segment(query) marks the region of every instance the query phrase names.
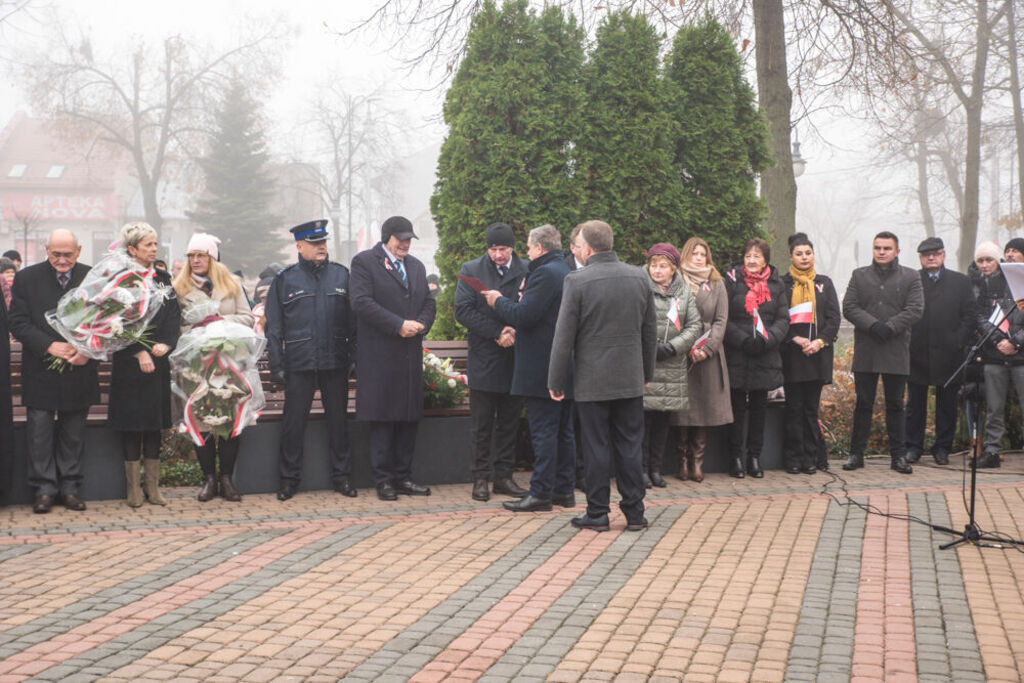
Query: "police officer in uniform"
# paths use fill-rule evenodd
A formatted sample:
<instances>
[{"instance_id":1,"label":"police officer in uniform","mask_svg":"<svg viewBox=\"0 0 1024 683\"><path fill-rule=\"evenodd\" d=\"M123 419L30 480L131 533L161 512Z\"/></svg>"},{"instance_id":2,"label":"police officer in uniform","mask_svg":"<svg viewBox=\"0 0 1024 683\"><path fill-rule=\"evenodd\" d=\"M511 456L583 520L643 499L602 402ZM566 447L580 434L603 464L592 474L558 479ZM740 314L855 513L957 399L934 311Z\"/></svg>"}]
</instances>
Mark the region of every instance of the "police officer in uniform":
<instances>
[{"instance_id":1,"label":"police officer in uniform","mask_svg":"<svg viewBox=\"0 0 1024 683\"><path fill-rule=\"evenodd\" d=\"M285 385L285 402L280 444L278 500L285 501L294 495L301 479L304 432L315 389L320 389L326 419L334 491L353 498L358 494L350 482L351 464L347 433L348 374L355 343L355 319L349 303L349 270L344 266L328 259L326 220L316 220L292 227L299 261L283 269L273 278L266 300L266 331L271 379Z\"/></svg>"}]
</instances>

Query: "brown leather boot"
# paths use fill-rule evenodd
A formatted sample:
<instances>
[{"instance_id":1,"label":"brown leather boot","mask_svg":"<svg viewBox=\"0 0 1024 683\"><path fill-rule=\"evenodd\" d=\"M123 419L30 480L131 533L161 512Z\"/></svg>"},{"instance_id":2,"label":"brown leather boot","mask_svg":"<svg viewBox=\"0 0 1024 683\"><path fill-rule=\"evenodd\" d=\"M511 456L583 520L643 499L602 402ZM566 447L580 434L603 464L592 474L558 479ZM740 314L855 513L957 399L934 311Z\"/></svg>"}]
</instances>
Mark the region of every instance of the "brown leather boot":
<instances>
[{"instance_id":1,"label":"brown leather boot","mask_svg":"<svg viewBox=\"0 0 1024 683\"><path fill-rule=\"evenodd\" d=\"M131 507L136 508L142 505L144 498L140 482L141 478L140 463L137 461L127 461L124 463L125 467L126 483L126 502Z\"/></svg>"},{"instance_id":2,"label":"brown leather boot","mask_svg":"<svg viewBox=\"0 0 1024 683\"><path fill-rule=\"evenodd\" d=\"M225 501L234 502L241 502L241 497L234 485L231 476L227 474L221 474L220 479L220 495Z\"/></svg>"},{"instance_id":3,"label":"brown leather boot","mask_svg":"<svg viewBox=\"0 0 1024 683\"><path fill-rule=\"evenodd\" d=\"M676 440L676 448L679 464L677 478L683 481L690 480L689 469L690 456L688 435L690 428L685 426L681 426L677 429Z\"/></svg>"},{"instance_id":4,"label":"brown leather boot","mask_svg":"<svg viewBox=\"0 0 1024 683\"><path fill-rule=\"evenodd\" d=\"M211 500L216 496L217 492L216 479L214 474L206 474L204 480L204 484L197 495L197 500L200 502L207 502Z\"/></svg>"},{"instance_id":5,"label":"brown leather boot","mask_svg":"<svg viewBox=\"0 0 1024 683\"><path fill-rule=\"evenodd\" d=\"M690 428L690 446L689 453L691 477L694 482L701 483L704 479L704 474L702 469L706 448L706 442L707 430L703 427Z\"/></svg>"}]
</instances>

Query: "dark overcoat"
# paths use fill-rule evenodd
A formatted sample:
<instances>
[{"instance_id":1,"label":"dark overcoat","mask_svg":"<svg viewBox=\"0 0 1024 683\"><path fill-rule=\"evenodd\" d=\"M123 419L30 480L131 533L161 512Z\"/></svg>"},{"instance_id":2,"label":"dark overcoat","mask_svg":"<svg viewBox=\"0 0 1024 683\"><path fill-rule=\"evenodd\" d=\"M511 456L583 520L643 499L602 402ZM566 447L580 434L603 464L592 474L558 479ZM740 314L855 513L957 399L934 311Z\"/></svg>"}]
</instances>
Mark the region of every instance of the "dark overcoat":
<instances>
[{"instance_id":1,"label":"dark overcoat","mask_svg":"<svg viewBox=\"0 0 1024 683\"><path fill-rule=\"evenodd\" d=\"M356 395L357 419L374 421L418 421L423 414L422 340L434 321L436 310L435 300L428 289L424 264L409 254L403 261L409 284L407 288L391 264L382 244L377 245L356 255L351 264L350 287L351 304L357 320L357 367L358 383ZM398 336L404 320L418 321L426 327L423 334L408 338Z\"/></svg>"},{"instance_id":2,"label":"dark overcoat","mask_svg":"<svg viewBox=\"0 0 1024 683\"><path fill-rule=\"evenodd\" d=\"M469 389L491 392L508 393L511 387L514 361L513 347L505 348L495 343L501 331L506 325L481 295L459 279L454 296L454 312L456 320L468 330L468 346L467 373ZM499 273L496 266L488 255L484 254L480 258L464 263L460 270L460 275L479 278L489 289L499 291L506 297L514 299L527 272L527 265L514 253L503 278Z\"/></svg>"},{"instance_id":3,"label":"dark overcoat","mask_svg":"<svg viewBox=\"0 0 1024 683\"><path fill-rule=\"evenodd\" d=\"M784 385L780 347L787 335L789 325L788 312L788 298L785 286L774 266L768 266L772 271L767 280L770 297L757 308L767 334L766 342L762 351L752 353L743 349L743 342L755 336L754 318L745 310L745 298L749 289L743 276L741 266L737 265L725 272L724 278L729 305L729 314L725 337L726 357L731 388L745 391L770 390Z\"/></svg>"},{"instance_id":4,"label":"dark overcoat","mask_svg":"<svg viewBox=\"0 0 1024 683\"><path fill-rule=\"evenodd\" d=\"M972 283L976 322L977 339L986 339L981 349L980 356L983 364L1014 366L1024 364L1024 353L1019 349L1024 349L1024 315L1016 306L1003 273L1000 268L990 276L985 276L978 273L973 279ZM997 345L1001 340L1008 340L1018 348L1018 352L1007 355L998 350ZM993 319L996 305L1000 310L1000 314Z\"/></svg>"},{"instance_id":5,"label":"dark overcoat","mask_svg":"<svg viewBox=\"0 0 1024 683\"><path fill-rule=\"evenodd\" d=\"M66 341L46 322L45 313L56 308L59 299L66 292L60 289L56 271L47 260L25 268L17 273L13 285L9 321L11 332L22 344L22 405L42 410L57 411L77 411L86 409L100 400L96 361L91 360L82 366L69 366L62 372L48 369L48 347L55 341ZM78 263L72 268L68 291L79 285L91 267Z\"/></svg>"},{"instance_id":6,"label":"dark overcoat","mask_svg":"<svg viewBox=\"0 0 1024 683\"><path fill-rule=\"evenodd\" d=\"M780 351L783 364L783 374L786 383L811 382L831 383L833 374L834 346L841 323L841 314L837 294L831 279L824 275L816 274L814 280L814 321L810 323L791 323L785 341ZM798 345L791 341L796 335L813 340L820 339L826 344L821 350L807 357ZM786 288L787 301L791 301L794 281L790 273L785 273L782 278Z\"/></svg>"},{"instance_id":7,"label":"dark overcoat","mask_svg":"<svg viewBox=\"0 0 1024 683\"><path fill-rule=\"evenodd\" d=\"M134 354L146 348L140 344L134 344L113 354L108 419L109 426L114 430L131 432L154 431L171 427L171 397L169 361L170 351L162 357L152 356L156 370L151 373L143 373ZM162 343L174 349L180 333L180 312L179 303L172 287L170 274L157 269L154 276L157 285L163 287L167 295L160 309L150 323L152 344Z\"/></svg>"},{"instance_id":8,"label":"dark overcoat","mask_svg":"<svg viewBox=\"0 0 1024 683\"><path fill-rule=\"evenodd\" d=\"M12 397L10 377L10 346L9 327L6 304L0 299L0 371L0 427L0 496L1 498L10 478L10 467L12 462L14 450L14 433L12 419Z\"/></svg>"},{"instance_id":9,"label":"dark overcoat","mask_svg":"<svg viewBox=\"0 0 1024 683\"><path fill-rule=\"evenodd\" d=\"M550 353L562 297L563 281L570 271L565 261L558 252L548 252L530 262L521 296L503 297L496 300L495 311L502 321L516 329L514 373L510 393L520 396L550 398L547 384ZM571 376L565 387L566 398L573 399L573 386Z\"/></svg>"},{"instance_id":10,"label":"dark overcoat","mask_svg":"<svg viewBox=\"0 0 1024 683\"><path fill-rule=\"evenodd\" d=\"M933 280L923 268L920 273L925 305L922 317L911 329L910 353L910 381L917 384L932 386L942 386L962 363L967 346L971 343L976 324L971 283L968 276L942 267L937 282Z\"/></svg>"},{"instance_id":11,"label":"dark overcoat","mask_svg":"<svg viewBox=\"0 0 1024 683\"><path fill-rule=\"evenodd\" d=\"M887 269L875 263L853 270L843 301L843 315L855 326L852 371L903 375L909 375L909 355L910 329L920 318L924 309L924 300L919 273L894 261ZM878 340L869 330L875 322L884 322L896 335L885 341Z\"/></svg>"}]
</instances>

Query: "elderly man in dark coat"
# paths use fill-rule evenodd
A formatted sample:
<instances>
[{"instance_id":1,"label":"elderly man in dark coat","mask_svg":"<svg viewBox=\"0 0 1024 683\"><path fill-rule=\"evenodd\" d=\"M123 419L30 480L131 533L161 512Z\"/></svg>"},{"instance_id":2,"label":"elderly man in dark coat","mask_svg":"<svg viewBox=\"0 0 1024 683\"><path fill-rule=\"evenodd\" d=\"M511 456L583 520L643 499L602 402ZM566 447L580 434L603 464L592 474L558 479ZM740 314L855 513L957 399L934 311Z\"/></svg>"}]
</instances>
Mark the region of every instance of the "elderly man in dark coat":
<instances>
[{"instance_id":1,"label":"elderly man in dark coat","mask_svg":"<svg viewBox=\"0 0 1024 683\"><path fill-rule=\"evenodd\" d=\"M357 419L370 421L370 455L378 497L383 500L396 500L397 494L430 495L430 489L412 481L412 460L418 423L423 413L422 340L433 324L436 311L435 301L428 289L424 264L409 254L412 238L416 237L411 221L396 215L383 221L381 242L352 258L350 283L351 303L357 319Z\"/></svg>"},{"instance_id":2,"label":"elderly man in dark coat","mask_svg":"<svg viewBox=\"0 0 1024 683\"><path fill-rule=\"evenodd\" d=\"M576 257L586 266L566 277L550 360L548 386L552 399L562 400L572 366L583 447L588 513L571 521L574 527L603 531L609 530L610 469L614 457L616 480L628 531L638 531L647 527L643 504L644 493L642 447L644 428L643 403L644 385L653 378L656 354L657 326L654 299L643 270L620 262L613 250L612 227L601 221L584 222L577 238Z\"/></svg>"},{"instance_id":3,"label":"elderly man in dark coat","mask_svg":"<svg viewBox=\"0 0 1024 683\"><path fill-rule=\"evenodd\" d=\"M921 264L920 276L925 303L923 317L912 327L910 345L910 369L906 407L906 430L907 462L916 462L923 452L929 386L935 386L935 437L932 454L937 464L947 465L955 429L957 413L957 394L963 378L956 378L948 387L944 387L963 360L966 347L970 344L975 325L972 287L968 276L944 268L945 254L942 238L930 237L921 242L917 249Z\"/></svg>"},{"instance_id":4,"label":"elderly man in dark coat","mask_svg":"<svg viewBox=\"0 0 1024 683\"><path fill-rule=\"evenodd\" d=\"M873 242L873 261L871 265L856 269L852 274L843 302L843 315L855 326L853 371L855 380L856 399L849 457L842 469L849 470L861 468L871 426L872 412L880 374L885 394L886 420L892 469L905 474L913 473L911 465L906 461L905 422L903 397L910 363L909 350L911 327L921 318L924 308L924 299L920 277L916 271L898 264L898 237L884 230L876 235Z\"/></svg>"},{"instance_id":5,"label":"elderly man in dark coat","mask_svg":"<svg viewBox=\"0 0 1024 683\"><path fill-rule=\"evenodd\" d=\"M472 499L486 502L490 496L489 484L492 477L493 454L493 492L520 498L528 493L514 481L513 472L522 398L508 393L512 382L515 335L515 329L508 325L487 305L487 301L461 278L476 278L488 289L510 298L516 296L526 274L526 265L514 251L515 236L511 227L504 223L493 223L486 231L487 253L462 265L454 297L454 311L456 320L468 329L468 352L467 373L470 390L471 436L473 451L472 477L474 481Z\"/></svg>"},{"instance_id":6,"label":"elderly man in dark coat","mask_svg":"<svg viewBox=\"0 0 1024 683\"><path fill-rule=\"evenodd\" d=\"M74 234L66 230L54 230L46 243L47 260L18 271L13 284L10 323L11 332L22 344L22 402L27 408L27 443L29 459L29 483L36 491L33 508L36 513L50 512L59 493L65 508L84 511L86 505L77 493L83 477L81 467L86 421L90 406L99 400L97 362L80 354L51 327L44 316L47 311L54 309L63 294L79 285L89 270L88 266L76 262L82 250ZM70 364L63 372L49 367L55 357Z\"/></svg>"},{"instance_id":7,"label":"elderly man in dark coat","mask_svg":"<svg viewBox=\"0 0 1024 683\"><path fill-rule=\"evenodd\" d=\"M528 495L518 501L507 501L502 505L513 512L551 510L553 503L566 508L575 506L574 490L575 445L572 420L571 384L565 401L553 401L547 390L547 369L561 298L563 282L569 270L562 257L559 233L552 225L545 225L531 230L528 239L529 271L520 297L508 297L495 290L483 292L484 296L502 321L516 329L515 363L511 394L525 397L535 460Z\"/></svg>"}]
</instances>

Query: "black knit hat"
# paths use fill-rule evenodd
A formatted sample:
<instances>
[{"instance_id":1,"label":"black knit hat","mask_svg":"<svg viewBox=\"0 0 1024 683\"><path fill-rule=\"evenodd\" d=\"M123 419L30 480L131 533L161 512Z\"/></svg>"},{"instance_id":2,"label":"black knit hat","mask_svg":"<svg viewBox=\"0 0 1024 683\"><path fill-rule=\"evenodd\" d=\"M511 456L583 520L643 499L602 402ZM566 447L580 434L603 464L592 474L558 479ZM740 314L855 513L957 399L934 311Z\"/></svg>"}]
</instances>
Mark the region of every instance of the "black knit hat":
<instances>
[{"instance_id":1,"label":"black knit hat","mask_svg":"<svg viewBox=\"0 0 1024 683\"><path fill-rule=\"evenodd\" d=\"M1024 254L1024 238L1016 237L1009 240L1004 248L1004 252L1009 249L1014 249Z\"/></svg>"},{"instance_id":2,"label":"black knit hat","mask_svg":"<svg viewBox=\"0 0 1024 683\"><path fill-rule=\"evenodd\" d=\"M496 246L514 247L515 243L515 238L514 233L511 227L504 223L499 222L491 224L487 229L486 236L486 244L488 248Z\"/></svg>"}]
</instances>

